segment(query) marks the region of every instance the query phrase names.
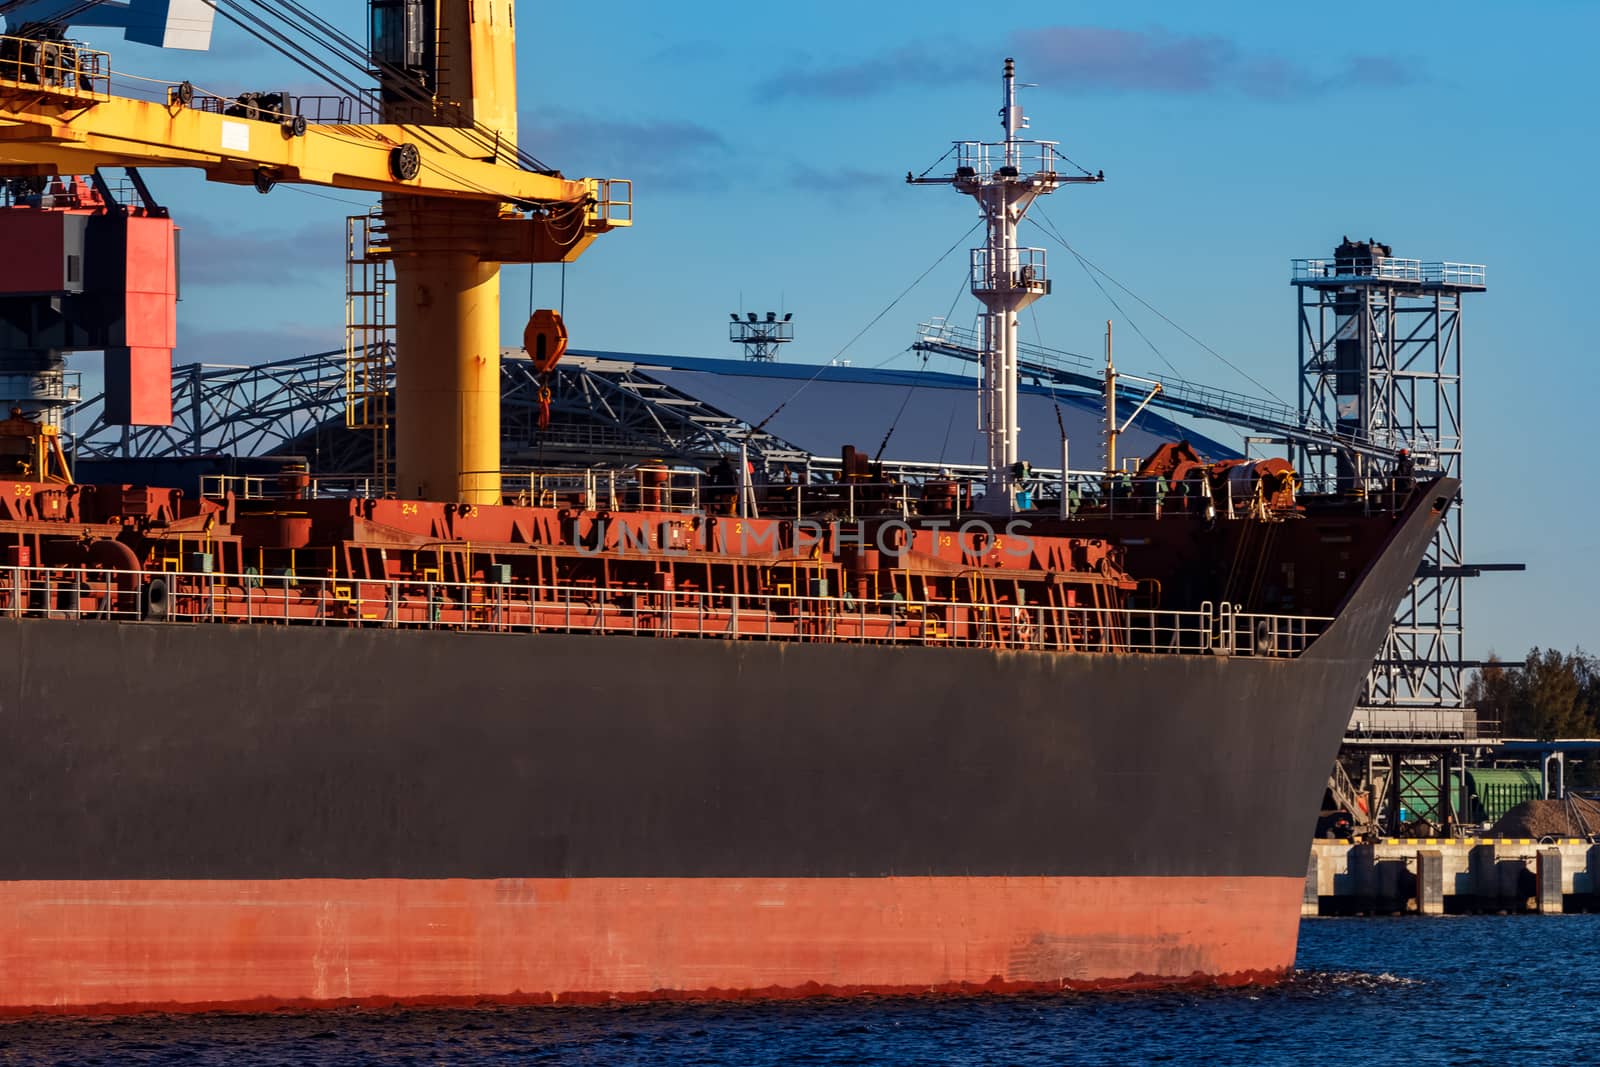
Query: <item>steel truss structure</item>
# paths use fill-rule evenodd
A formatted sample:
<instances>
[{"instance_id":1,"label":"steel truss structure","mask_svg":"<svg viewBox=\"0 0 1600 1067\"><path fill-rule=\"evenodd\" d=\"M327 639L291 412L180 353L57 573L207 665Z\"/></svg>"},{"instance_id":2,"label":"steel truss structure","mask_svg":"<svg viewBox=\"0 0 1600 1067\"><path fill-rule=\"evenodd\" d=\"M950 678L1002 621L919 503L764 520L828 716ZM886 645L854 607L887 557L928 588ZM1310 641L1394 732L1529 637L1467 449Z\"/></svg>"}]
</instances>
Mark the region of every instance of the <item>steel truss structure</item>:
<instances>
[{"instance_id":1,"label":"steel truss structure","mask_svg":"<svg viewBox=\"0 0 1600 1067\"><path fill-rule=\"evenodd\" d=\"M1439 473L1462 477L1462 299L1487 287L1483 265L1396 259L1383 244L1345 241L1331 259L1294 260L1292 277L1298 312L1299 398L1305 425L1337 439L1355 438L1394 450L1394 462L1309 440L1298 441L1298 466L1308 483L1320 489L1377 496L1407 491L1415 477ZM1360 697L1351 725L1352 734L1477 737L1477 721L1464 699L1462 580L1477 570L1464 564L1462 508L1459 503L1447 515L1398 614Z\"/></svg>"},{"instance_id":2,"label":"steel truss structure","mask_svg":"<svg viewBox=\"0 0 1600 1067\"><path fill-rule=\"evenodd\" d=\"M551 407L548 427L539 427L541 380L530 362L519 352L504 354L502 369L502 447L505 464L541 466L554 462L632 462L655 459L700 462L736 453L743 443L756 464L807 463L809 453L653 377L647 364L589 355L569 354L550 375Z\"/></svg>"},{"instance_id":3,"label":"steel truss structure","mask_svg":"<svg viewBox=\"0 0 1600 1067\"><path fill-rule=\"evenodd\" d=\"M505 466L626 464L643 460L700 463L735 454L743 443L756 463L806 463L811 457L803 450L651 377L649 365L579 354L569 355L544 382L518 349L502 354L502 453ZM105 422L103 393L90 398L69 411L68 431L77 427L74 454L77 459L161 459L181 457L291 455L310 460L316 472L330 474L368 474L373 470L375 434L346 425L346 352L342 349L244 367L190 364L174 368L172 426L121 427ZM381 387L374 381L370 394L393 397L393 367L390 363ZM541 385L551 389L550 422L541 428Z\"/></svg>"},{"instance_id":4,"label":"steel truss structure","mask_svg":"<svg viewBox=\"0 0 1600 1067\"><path fill-rule=\"evenodd\" d=\"M66 431L75 437L75 458L105 459L198 457L223 454L245 456L289 453L308 444L327 442L320 461L341 470L354 458L343 453L346 446L371 457L370 443L343 431L346 380L343 349L246 366L193 363L174 367L172 382L173 423L168 426L120 426L106 422L102 392L70 409L65 419ZM338 427L323 425L337 415Z\"/></svg>"}]
</instances>

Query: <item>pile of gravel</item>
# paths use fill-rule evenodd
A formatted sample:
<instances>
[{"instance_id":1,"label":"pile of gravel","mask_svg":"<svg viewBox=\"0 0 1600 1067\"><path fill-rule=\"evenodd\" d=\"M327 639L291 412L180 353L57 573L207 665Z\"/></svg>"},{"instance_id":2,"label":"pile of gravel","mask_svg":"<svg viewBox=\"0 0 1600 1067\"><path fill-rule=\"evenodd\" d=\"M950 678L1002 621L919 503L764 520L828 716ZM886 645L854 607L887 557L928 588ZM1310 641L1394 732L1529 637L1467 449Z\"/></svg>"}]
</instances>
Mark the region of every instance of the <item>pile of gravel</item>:
<instances>
[{"instance_id":1,"label":"pile of gravel","mask_svg":"<svg viewBox=\"0 0 1600 1067\"><path fill-rule=\"evenodd\" d=\"M1566 800L1529 800L1511 809L1492 828L1490 836L1511 838L1584 837L1600 833L1600 804L1580 798Z\"/></svg>"}]
</instances>

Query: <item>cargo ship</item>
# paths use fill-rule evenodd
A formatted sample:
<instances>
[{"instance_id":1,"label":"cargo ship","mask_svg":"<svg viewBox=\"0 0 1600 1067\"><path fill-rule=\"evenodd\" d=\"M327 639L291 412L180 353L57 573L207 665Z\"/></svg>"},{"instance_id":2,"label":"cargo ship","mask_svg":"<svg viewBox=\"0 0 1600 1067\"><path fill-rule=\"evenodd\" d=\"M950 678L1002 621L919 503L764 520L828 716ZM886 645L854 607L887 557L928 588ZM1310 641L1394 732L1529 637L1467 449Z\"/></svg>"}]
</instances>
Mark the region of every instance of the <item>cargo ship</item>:
<instances>
[{"instance_id":1,"label":"cargo ship","mask_svg":"<svg viewBox=\"0 0 1600 1067\"><path fill-rule=\"evenodd\" d=\"M1026 141L1008 60L1000 142L957 144L947 184L980 202L990 231L972 257L973 291L985 305L985 478L897 482L853 452L829 479L758 475L742 455L707 473L656 466L487 480L461 453L419 460L400 445L401 487L442 468L464 476L453 494L326 495L309 472L291 470L266 488L220 483L208 492L74 481L56 427L21 410L0 424L0 841L0 1010L69 1012L1042 991L1275 981L1293 966L1309 835L1353 699L1458 485L1414 474L1307 493L1283 460L1205 459L1182 445L1051 488L1020 457L1016 414L1016 311L1050 290L1042 252L1015 243L1027 204L1069 182L1049 142ZM530 358L560 358L549 317L530 338ZM85 191L70 210L104 218Z\"/></svg>"}]
</instances>

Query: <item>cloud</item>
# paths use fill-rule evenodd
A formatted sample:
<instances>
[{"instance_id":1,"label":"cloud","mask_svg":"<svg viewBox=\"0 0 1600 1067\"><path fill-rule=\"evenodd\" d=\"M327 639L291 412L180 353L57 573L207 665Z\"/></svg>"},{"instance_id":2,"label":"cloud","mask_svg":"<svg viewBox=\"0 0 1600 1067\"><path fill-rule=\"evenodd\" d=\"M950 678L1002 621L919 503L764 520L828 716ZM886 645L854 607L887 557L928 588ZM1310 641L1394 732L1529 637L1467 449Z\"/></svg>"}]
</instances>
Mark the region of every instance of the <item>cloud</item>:
<instances>
[{"instance_id":1,"label":"cloud","mask_svg":"<svg viewBox=\"0 0 1600 1067\"><path fill-rule=\"evenodd\" d=\"M730 146L721 133L699 123L675 119L622 120L600 119L574 114L523 116L519 125L521 145L535 156L569 176L626 177L654 189L713 188L726 184L723 165Z\"/></svg>"},{"instance_id":2,"label":"cloud","mask_svg":"<svg viewBox=\"0 0 1600 1067\"><path fill-rule=\"evenodd\" d=\"M1003 46L1018 58L1021 74L1029 81L1058 89L1105 92L1135 92L1174 95L1237 94L1270 99L1322 94L1345 89L1395 88L1416 82L1417 73L1397 58L1378 55L1354 56L1331 68L1308 64L1284 55L1250 50L1221 35L1179 33L1163 29L1133 30L1093 26L1046 26L1011 33ZM995 70L956 63L947 57L959 53L946 42L930 41L900 47L855 63L788 67L757 85L757 97L768 100L790 97L857 98L902 89L991 80Z\"/></svg>"},{"instance_id":3,"label":"cloud","mask_svg":"<svg viewBox=\"0 0 1600 1067\"><path fill-rule=\"evenodd\" d=\"M795 189L830 197L841 195L853 197L863 193L874 193L888 197L899 193L904 183L904 172L891 169L880 171L848 167L832 170L818 168L806 163L796 163L787 170L788 183Z\"/></svg>"},{"instance_id":4,"label":"cloud","mask_svg":"<svg viewBox=\"0 0 1600 1067\"><path fill-rule=\"evenodd\" d=\"M196 217L181 220L180 278L183 289L305 282L319 282L337 276L345 256L343 225L332 221L309 224L281 232L225 230L202 218Z\"/></svg>"},{"instance_id":5,"label":"cloud","mask_svg":"<svg viewBox=\"0 0 1600 1067\"><path fill-rule=\"evenodd\" d=\"M1399 87L1414 84L1420 80L1417 70L1394 57L1370 55L1352 57L1346 61L1344 69L1335 82L1374 88L1384 88Z\"/></svg>"},{"instance_id":6,"label":"cloud","mask_svg":"<svg viewBox=\"0 0 1600 1067\"><path fill-rule=\"evenodd\" d=\"M669 43L646 56L644 62L672 66L686 65L692 67L703 65L714 60L719 60L729 55L729 47L725 42L704 38Z\"/></svg>"},{"instance_id":7,"label":"cloud","mask_svg":"<svg viewBox=\"0 0 1600 1067\"><path fill-rule=\"evenodd\" d=\"M1138 90L1171 93L1212 92L1239 78L1252 81L1271 77L1261 59L1242 59L1238 47L1222 37L1172 34L1166 31L1136 31L1084 26L1054 26L1014 34L1011 43L1020 54L1028 80L1048 81L1052 86L1118 91Z\"/></svg>"},{"instance_id":8,"label":"cloud","mask_svg":"<svg viewBox=\"0 0 1600 1067\"><path fill-rule=\"evenodd\" d=\"M765 102L787 97L852 98L875 95L902 87L935 86L955 81L972 81L977 73L967 65L955 63L948 56L960 53L951 42L927 42L901 46L886 53L857 62L828 66L790 66L757 84L757 96Z\"/></svg>"},{"instance_id":9,"label":"cloud","mask_svg":"<svg viewBox=\"0 0 1600 1067\"><path fill-rule=\"evenodd\" d=\"M1010 43L1026 65L1029 79L1065 88L1105 91L1138 91L1178 94L1237 92L1266 99L1310 95L1350 88L1391 88L1414 81L1414 73L1395 58L1370 55L1351 58L1335 71L1316 68L1279 55L1251 51L1224 37L1175 33L1160 29L1140 31L1084 26L1053 26L1014 34Z\"/></svg>"}]
</instances>

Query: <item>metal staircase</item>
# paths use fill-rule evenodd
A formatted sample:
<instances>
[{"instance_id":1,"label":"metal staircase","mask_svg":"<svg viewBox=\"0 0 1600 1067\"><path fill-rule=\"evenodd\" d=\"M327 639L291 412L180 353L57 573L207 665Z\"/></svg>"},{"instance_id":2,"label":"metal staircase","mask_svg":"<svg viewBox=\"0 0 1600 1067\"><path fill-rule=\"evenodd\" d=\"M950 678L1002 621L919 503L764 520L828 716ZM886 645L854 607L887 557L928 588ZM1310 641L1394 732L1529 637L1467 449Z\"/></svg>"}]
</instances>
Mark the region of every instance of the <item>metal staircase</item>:
<instances>
[{"instance_id":1,"label":"metal staircase","mask_svg":"<svg viewBox=\"0 0 1600 1067\"><path fill-rule=\"evenodd\" d=\"M391 394L394 363L394 325L388 313L393 280L388 236L380 211L347 217L345 360L345 425L350 429L372 431L375 473L382 484L388 484L390 465Z\"/></svg>"}]
</instances>

